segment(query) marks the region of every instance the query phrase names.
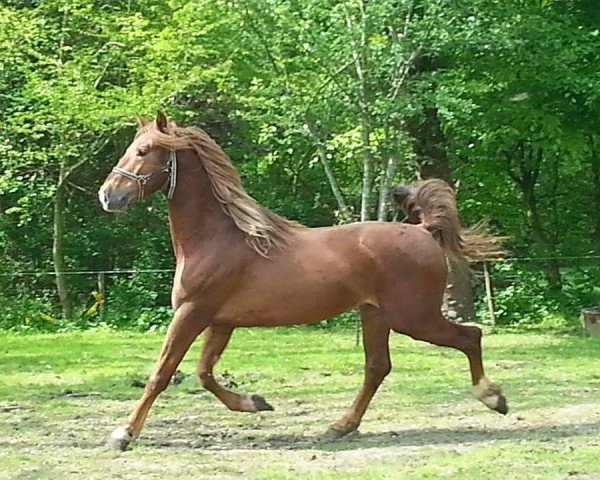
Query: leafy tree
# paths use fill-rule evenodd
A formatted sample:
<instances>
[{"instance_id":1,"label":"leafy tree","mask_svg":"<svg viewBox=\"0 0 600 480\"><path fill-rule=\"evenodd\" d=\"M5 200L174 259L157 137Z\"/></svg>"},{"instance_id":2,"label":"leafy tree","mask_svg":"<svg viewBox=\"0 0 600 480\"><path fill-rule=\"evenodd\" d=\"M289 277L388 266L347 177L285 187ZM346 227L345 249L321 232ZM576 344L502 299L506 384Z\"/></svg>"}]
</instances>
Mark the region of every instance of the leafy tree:
<instances>
[{"instance_id":1,"label":"leafy tree","mask_svg":"<svg viewBox=\"0 0 600 480\"><path fill-rule=\"evenodd\" d=\"M246 187L261 203L312 226L368 219L392 220L397 213L390 204L389 189L393 184L431 176L446 178L457 187L460 208L468 223L486 218L494 229L509 236L508 245L515 254L542 259L529 267L508 263L496 272L506 284L498 293L502 309L512 304L525 320L538 311L550 312L591 303L599 272L591 266L567 268L553 257L599 254L600 239L600 154L599 111L600 14L595 1L386 0L369 1L193 0L101 2L90 0L13 1L0 4L0 249L5 260L0 267L1 304L13 323L33 311L53 313L58 306L66 318L85 301L96 280L85 276L64 276L63 271L141 267L167 268L171 266L164 200L158 197L133 207L133 215L114 217L101 213L95 195L99 184L133 136L135 114L150 115L159 105L178 121L202 126L226 149L244 177ZM141 305L166 306L169 274L108 281L112 304L124 312L115 322L153 326ZM54 277L10 277L13 271L54 270ZM519 294L537 298L528 305L518 301Z\"/></svg>"}]
</instances>

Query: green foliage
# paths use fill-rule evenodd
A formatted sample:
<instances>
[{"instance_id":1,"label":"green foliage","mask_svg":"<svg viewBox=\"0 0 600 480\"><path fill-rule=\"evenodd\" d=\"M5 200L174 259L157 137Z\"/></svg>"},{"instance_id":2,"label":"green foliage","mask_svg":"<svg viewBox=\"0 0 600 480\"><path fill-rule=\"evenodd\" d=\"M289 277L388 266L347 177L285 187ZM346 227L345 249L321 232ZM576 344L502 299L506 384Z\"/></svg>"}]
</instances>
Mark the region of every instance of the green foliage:
<instances>
[{"instance_id":1,"label":"green foliage","mask_svg":"<svg viewBox=\"0 0 600 480\"><path fill-rule=\"evenodd\" d=\"M173 265L163 199L155 198L134 207L128 216L112 217L101 212L94 192L133 135L135 114L151 115L159 106L180 123L201 125L227 150L244 178L246 187L262 204L311 226L329 225L344 220L335 184L351 218L358 218L365 196L371 202L368 217L392 218L387 190L392 183L411 181L430 170L450 174L458 186L459 206L467 224L485 218L499 234L507 235L511 256L546 257L599 255L600 244L600 75L600 40L597 5L592 1L566 2L413 1L358 1L192 0L111 2L50 0L42 2L12 1L0 5L0 255L0 302L7 314L1 321L1 328L57 328L36 316L39 311L54 319L61 315L52 276L10 277L13 272L53 270L52 246L58 221L52 211L64 188L62 260L67 270L170 269ZM498 268L497 298L501 323L534 323L557 314L574 316L581 307L598 303L598 265L582 268L539 261L529 267L505 266ZM162 328L169 316L170 274L141 274L130 277L108 277L107 318L71 319L62 323L78 329L104 322L134 328ZM66 277L77 316L84 310L96 285L94 275ZM373 176L364 183L367 162ZM325 162L331 168L332 178L325 176Z\"/></svg>"},{"instance_id":2,"label":"green foliage","mask_svg":"<svg viewBox=\"0 0 600 480\"><path fill-rule=\"evenodd\" d=\"M580 330L579 315L582 309L598 304L600 300L600 292L596 287L600 282L600 270L595 267L580 266L560 269L563 276L563 288L560 294L551 291L540 267L540 262L509 262L495 263L492 277L495 285L494 294L496 321L498 326L514 326L557 330L576 331ZM483 297L484 293L480 292L482 297L478 310L480 318L489 318L487 307Z\"/></svg>"},{"instance_id":3,"label":"green foliage","mask_svg":"<svg viewBox=\"0 0 600 480\"><path fill-rule=\"evenodd\" d=\"M10 297L0 296L0 309L3 313L0 317L0 329L12 331L55 331L59 328L60 322L47 314L48 311L52 311L52 300L46 295L33 295L29 292L17 293Z\"/></svg>"}]
</instances>

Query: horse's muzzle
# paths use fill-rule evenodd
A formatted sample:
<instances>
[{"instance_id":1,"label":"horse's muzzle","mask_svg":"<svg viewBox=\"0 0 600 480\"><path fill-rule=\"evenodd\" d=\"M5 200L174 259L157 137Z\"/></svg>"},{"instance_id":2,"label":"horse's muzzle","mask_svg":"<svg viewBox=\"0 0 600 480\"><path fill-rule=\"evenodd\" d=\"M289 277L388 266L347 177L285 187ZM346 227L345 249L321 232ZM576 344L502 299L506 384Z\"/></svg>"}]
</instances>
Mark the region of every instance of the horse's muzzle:
<instances>
[{"instance_id":1,"label":"horse's muzzle","mask_svg":"<svg viewBox=\"0 0 600 480\"><path fill-rule=\"evenodd\" d=\"M104 210L108 212L123 212L127 208L129 201L129 197L128 193L111 192L109 195L105 190L101 189L98 193L99 199L101 203Z\"/></svg>"}]
</instances>

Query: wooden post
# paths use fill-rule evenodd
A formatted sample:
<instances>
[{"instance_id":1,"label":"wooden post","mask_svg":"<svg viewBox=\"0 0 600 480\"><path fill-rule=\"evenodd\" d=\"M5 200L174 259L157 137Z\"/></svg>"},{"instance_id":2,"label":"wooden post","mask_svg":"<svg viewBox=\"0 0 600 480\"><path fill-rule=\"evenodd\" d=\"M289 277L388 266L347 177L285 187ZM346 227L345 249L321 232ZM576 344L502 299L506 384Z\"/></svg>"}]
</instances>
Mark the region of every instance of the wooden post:
<instances>
[{"instance_id":1,"label":"wooden post","mask_svg":"<svg viewBox=\"0 0 600 480\"><path fill-rule=\"evenodd\" d=\"M496 322L494 304L493 290L492 286L490 273L488 265L488 261L483 263L484 271L484 277L486 293L487 302L491 320L493 326L495 326Z\"/></svg>"},{"instance_id":2,"label":"wooden post","mask_svg":"<svg viewBox=\"0 0 600 480\"><path fill-rule=\"evenodd\" d=\"M97 282L98 290L101 299L98 306L99 312L99 317L102 322L104 320L105 312L105 303L106 299L105 284L105 272L98 272L98 278Z\"/></svg>"}]
</instances>

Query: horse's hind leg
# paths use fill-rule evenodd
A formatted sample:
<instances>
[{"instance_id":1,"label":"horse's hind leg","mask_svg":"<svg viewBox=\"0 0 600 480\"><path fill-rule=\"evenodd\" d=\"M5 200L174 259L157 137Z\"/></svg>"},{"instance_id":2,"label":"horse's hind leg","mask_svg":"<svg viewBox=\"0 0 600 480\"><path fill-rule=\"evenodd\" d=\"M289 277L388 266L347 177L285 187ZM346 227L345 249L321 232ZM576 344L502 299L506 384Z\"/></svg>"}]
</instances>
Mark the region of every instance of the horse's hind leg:
<instances>
[{"instance_id":1,"label":"horse's hind leg","mask_svg":"<svg viewBox=\"0 0 600 480\"><path fill-rule=\"evenodd\" d=\"M420 319L415 318L412 322L404 322L396 328L393 324L394 330L407 335L415 339L425 341L436 345L454 348L464 353L467 357L469 362L474 395L489 408L503 414L508 412L507 404L499 386L491 383L485 375L482 361L481 340L481 331L478 327L462 325L448 321L440 312Z\"/></svg>"},{"instance_id":2,"label":"horse's hind leg","mask_svg":"<svg viewBox=\"0 0 600 480\"><path fill-rule=\"evenodd\" d=\"M197 369L197 374L199 381L203 387L212 393L224 404L232 411L251 412L270 410L274 408L266 402L263 397L256 395L240 395L225 388L216 381L213 374L214 367L228 343L232 333L233 327L213 326L206 329L205 337L201 355Z\"/></svg>"},{"instance_id":3,"label":"horse's hind leg","mask_svg":"<svg viewBox=\"0 0 600 480\"><path fill-rule=\"evenodd\" d=\"M371 306L362 306L360 309L365 357L365 375L363 384L357 396L347 412L330 426L327 435L332 438L339 438L357 429L368 406L377 389L391 369L391 364L389 352L389 339L390 327L382 320L379 308Z\"/></svg>"}]
</instances>

